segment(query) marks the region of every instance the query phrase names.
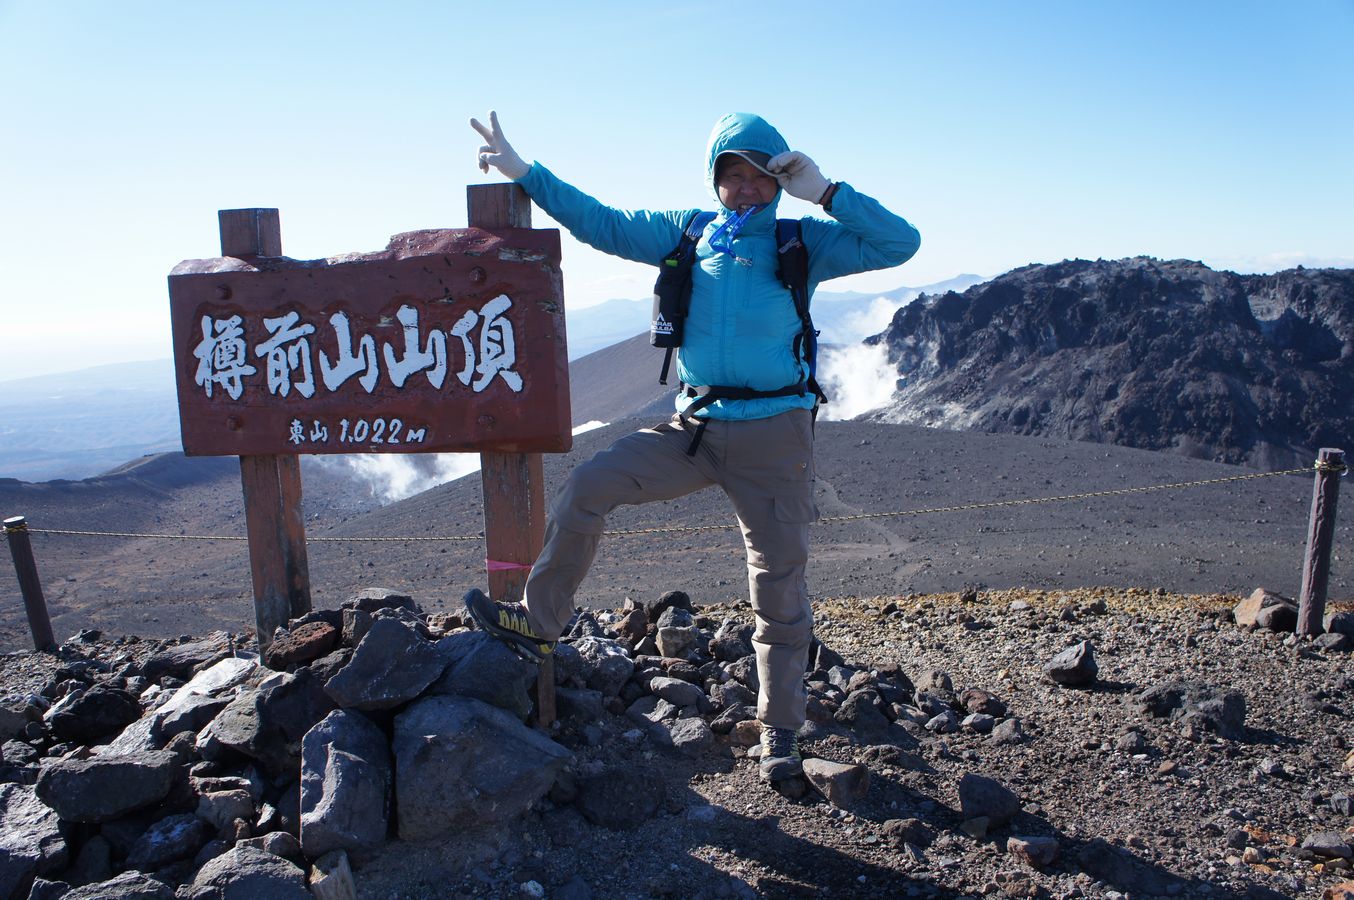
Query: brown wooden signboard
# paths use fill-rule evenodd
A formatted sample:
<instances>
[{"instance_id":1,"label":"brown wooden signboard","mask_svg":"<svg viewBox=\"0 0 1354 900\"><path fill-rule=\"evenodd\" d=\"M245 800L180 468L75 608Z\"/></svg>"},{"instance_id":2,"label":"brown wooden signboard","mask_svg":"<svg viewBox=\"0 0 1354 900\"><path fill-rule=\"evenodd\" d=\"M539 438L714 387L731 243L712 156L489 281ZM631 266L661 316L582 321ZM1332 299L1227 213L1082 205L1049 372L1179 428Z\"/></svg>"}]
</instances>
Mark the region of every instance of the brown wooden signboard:
<instances>
[{"instance_id":1,"label":"brown wooden signboard","mask_svg":"<svg viewBox=\"0 0 1354 900\"><path fill-rule=\"evenodd\" d=\"M169 277L174 350L184 452L190 455L269 455L450 451L563 452L572 446L558 231L466 228L397 234L385 251L309 261L267 256L189 260L179 264Z\"/></svg>"}]
</instances>

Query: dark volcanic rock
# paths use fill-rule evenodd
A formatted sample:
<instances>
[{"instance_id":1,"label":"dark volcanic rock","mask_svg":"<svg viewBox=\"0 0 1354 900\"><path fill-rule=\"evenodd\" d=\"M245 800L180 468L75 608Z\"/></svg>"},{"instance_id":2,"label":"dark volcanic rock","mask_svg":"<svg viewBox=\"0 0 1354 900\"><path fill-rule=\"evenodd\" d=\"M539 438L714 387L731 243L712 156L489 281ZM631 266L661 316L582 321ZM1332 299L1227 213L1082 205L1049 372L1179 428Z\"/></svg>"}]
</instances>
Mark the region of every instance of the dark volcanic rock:
<instances>
[{"instance_id":1,"label":"dark volcanic rock","mask_svg":"<svg viewBox=\"0 0 1354 900\"><path fill-rule=\"evenodd\" d=\"M141 716L141 708L135 697L125 690L95 686L85 691L68 694L48 710L44 717L56 737L63 741L90 743L116 734Z\"/></svg>"},{"instance_id":2,"label":"dark volcanic rock","mask_svg":"<svg viewBox=\"0 0 1354 900\"><path fill-rule=\"evenodd\" d=\"M1249 276L1214 271L1198 262L1140 257L1113 261L1074 260L1019 268L959 294L953 292L902 307L884 333L868 340L884 343L900 378L891 404L871 419L1109 443L1269 468L1308 464L1320 446L1338 446L1354 428L1354 410L1341 400L1354 390L1354 270L1304 269Z\"/></svg>"},{"instance_id":3,"label":"dark volcanic rock","mask_svg":"<svg viewBox=\"0 0 1354 900\"><path fill-rule=\"evenodd\" d=\"M86 760L59 760L44 766L38 778L36 791L39 798L58 813L63 820L81 822L105 822L162 800L171 790L177 760L173 753L163 750L113 757L97 757Z\"/></svg>"},{"instance_id":4,"label":"dark volcanic rock","mask_svg":"<svg viewBox=\"0 0 1354 900\"><path fill-rule=\"evenodd\" d=\"M59 829L58 814L35 796L33 789L23 785L3 784L0 788L0 896L10 897L27 888L36 874L43 874L64 867L68 858L67 845Z\"/></svg>"}]
</instances>

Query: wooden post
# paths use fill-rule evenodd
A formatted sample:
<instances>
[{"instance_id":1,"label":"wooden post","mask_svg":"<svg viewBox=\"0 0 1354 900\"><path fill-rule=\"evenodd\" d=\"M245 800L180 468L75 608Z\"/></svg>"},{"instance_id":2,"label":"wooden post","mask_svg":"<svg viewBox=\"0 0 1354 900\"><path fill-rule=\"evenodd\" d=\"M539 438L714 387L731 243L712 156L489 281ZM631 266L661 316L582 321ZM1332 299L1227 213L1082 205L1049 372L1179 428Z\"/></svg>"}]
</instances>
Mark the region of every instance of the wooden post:
<instances>
[{"instance_id":1,"label":"wooden post","mask_svg":"<svg viewBox=\"0 0 1354 900\"><path fill-rule=\"evenodd\" d=\"M299 457L292 455L240 456L247 531L255 605L257 638L261 655L270 643L275 629L311 610L310 586L301 499ZM218 211L222 256L240 258L282 255L278 209L253 208Z\"/></svg>"},{"instance_id":2,"label":"wooden post","mask_svg":"<svg viewBox=\"0 0 1354 900\"><path fill-rule=\"evenodd\" d=\"M4 520L3 524L13 559L35 648L39 650L47 650L56 647L48 613L32 551L25 516L15 516Z\"/></svg>"},{"instance_id":3,"label":"wooden post","mask_svg":"<svg viewBox=\"0 0 1354 900\"><path fill-rule=\"evenodd\" d=\"M501 602L521 601L529 569L543 546L545 519L543 456L539 453L513 453L483 452L481 458L488 585L491 598ZM468 225L487 229L531 227L531 202L523 189L513 183L467 186ZM547 729L555 717L555 701L553 660L547 658L540 668L537 683L538 725Z\"/></svg>"},{"instance_id":4,"label":"wooden post","mask_svg":"<svg viewBox=\"0 0 1354 900\"><path fill-rule=\"evenodd\" d=\"M1324 617L1340 480L1345 470L1344 453L1342 449L1320 448L1317 462L1307 544L1299 604L1297 634L1307 636L1319 635L1324 631Z\"/></svg>"}]
</instances>

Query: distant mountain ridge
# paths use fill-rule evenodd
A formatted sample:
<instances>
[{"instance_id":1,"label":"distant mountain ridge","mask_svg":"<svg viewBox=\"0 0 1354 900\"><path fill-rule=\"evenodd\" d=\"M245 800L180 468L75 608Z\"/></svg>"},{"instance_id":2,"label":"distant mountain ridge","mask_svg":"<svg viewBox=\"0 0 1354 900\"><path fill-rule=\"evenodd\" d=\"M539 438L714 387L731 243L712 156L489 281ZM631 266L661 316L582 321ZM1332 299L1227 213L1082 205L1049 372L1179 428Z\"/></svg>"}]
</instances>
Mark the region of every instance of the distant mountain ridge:
<instances>
[{"instance_id":1,"label":"distant mountain ridge","mask_svg":"<svg viewBox=\"0 0 1354 900\"><path fill-rule=\"evenodd\" d=\"M898 379L890 404L868 415L871 420L1104 442L1268 468L1310 463L1317 447L1343 445L1354 431L1354 270L1298 268L1269 275L1245 275L1213 270L1199 262L1138 257L1112 261L1075 260L1019 268L961 293L951 292L900 308L887 329L866 342L885 345Z\"/></svg>"}]
</instances>

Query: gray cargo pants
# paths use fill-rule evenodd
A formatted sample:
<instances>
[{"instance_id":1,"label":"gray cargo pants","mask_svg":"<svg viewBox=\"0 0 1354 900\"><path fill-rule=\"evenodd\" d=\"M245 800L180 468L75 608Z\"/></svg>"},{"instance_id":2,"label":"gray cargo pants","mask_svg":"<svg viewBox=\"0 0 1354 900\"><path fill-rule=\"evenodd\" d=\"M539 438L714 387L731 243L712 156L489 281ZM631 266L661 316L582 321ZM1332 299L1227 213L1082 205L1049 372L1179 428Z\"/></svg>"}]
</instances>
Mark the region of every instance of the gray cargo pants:
<instances>
[{"instance_id":1,"label":"gray cargo pants","mask_svg":"<svg viewBox=\"0 0 1354 900\"><path fill-rule=\"evenodd\" d=\"M576 468L552 504L543 549L532 568L525 590L526 611L545 639L557 638L573 614L575 593L590 567L608 514L618 506L678 498L715 484L722 488L734 505L746 547L750 595L757 622L753 638L760 682L759 719L768 726L798 729L805 720L804 676L813 621L804 574L808 556L808 526L818 517L813 494L813 416L809 410L798 409L763 419L736 421L710 420L694 458L686 453L697 423L678 414L666 423L628 435Z\"/></svg>"}]
</instances>

